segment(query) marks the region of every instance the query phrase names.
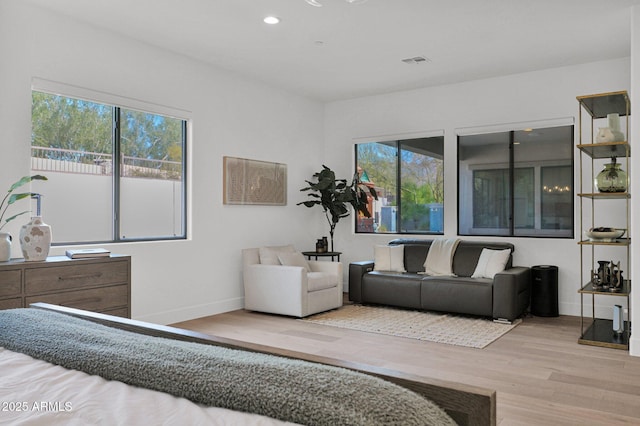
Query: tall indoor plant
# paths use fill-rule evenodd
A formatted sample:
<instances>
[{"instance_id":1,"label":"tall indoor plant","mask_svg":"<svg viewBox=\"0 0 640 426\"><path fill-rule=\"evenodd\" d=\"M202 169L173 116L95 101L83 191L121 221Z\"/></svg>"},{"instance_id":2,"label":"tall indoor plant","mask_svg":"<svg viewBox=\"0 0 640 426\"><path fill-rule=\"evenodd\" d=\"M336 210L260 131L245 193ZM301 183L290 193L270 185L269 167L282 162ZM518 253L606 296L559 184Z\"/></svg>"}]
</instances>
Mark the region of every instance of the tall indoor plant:
<instances>
[{"instance_id":1,"label":"tall indoor plant","mask_svg":"<svg viewBox=\"0 0 640 426\"><path fill-rule=\"evenodd\" d=\"M26 198L30 198L36 194L30 192L20 193L14 193L14 190L34 180L47 180L46 176L38 175L34 175L32 176L25 176L10 186L10 188L0 202L0 261L5 261L9 260L11 253L11 237L8 233L2 232L2 229L10 222L20 216L30 211L26 210L8 217L6 217L8 208L19 200Z\"/></svg>"},{"instance_id":2,"label":"tall indoor plant","mask_svg":"<svg viewBox=\"0 0 640 426\"><path fill-rule=\"evenodd\" d=\"M351 205L355 211L361 213L366 217L371 217L371 213L368 209L368 195L377 200L377 192L372 188L365 186L360 180L359 174L356 171L350 184L344 179L336 179L335 173L327 166L323 165L323 169L313 175L316 181L306 181L308 185L299 191L309 191L308 195L311 199L297 204L298 206L302 204L310 208L318 205L322 207L330 227L331 251L334 251L333 240L335 228L340 219L349 216L350 212L348 206Z\"/></svg>"}]
</instances>

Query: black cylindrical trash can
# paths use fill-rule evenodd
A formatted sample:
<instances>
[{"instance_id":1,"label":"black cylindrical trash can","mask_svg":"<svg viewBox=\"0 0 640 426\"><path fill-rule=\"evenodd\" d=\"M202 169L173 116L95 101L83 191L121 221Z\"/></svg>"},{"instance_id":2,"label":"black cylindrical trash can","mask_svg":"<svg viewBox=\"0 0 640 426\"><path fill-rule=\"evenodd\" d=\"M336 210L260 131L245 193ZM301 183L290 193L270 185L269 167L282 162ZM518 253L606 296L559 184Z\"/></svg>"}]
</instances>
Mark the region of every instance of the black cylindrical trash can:
<instances>
[{"instance_id":1,"label":"black cylindrical trash can","mask_svg":"<svg viewBox=\"0 0 640 426\"><path fill-rule=\"evenodd\" d=\"M550 265L538 265L532 267L531 312L534 316L551 317L559 316L558 303L558 267Z\"/></svg>"}]
</instances>

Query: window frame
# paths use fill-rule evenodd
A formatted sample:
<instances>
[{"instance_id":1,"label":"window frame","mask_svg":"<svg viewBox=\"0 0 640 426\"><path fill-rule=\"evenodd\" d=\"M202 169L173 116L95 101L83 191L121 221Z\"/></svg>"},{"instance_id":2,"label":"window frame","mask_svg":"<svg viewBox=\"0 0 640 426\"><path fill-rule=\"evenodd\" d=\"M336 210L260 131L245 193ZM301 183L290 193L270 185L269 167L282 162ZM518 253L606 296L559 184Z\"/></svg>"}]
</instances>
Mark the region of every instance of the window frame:
<instances>
[{"instance_id":1,"label":"window frame","mask_svg":"<svg viewBox=\"0 0 640 426\"><path fill-rule=\"evenodd\" d=\"M188 176L189 148L191 137L191 114L187 111L88 89L42 79L34 78L32 82L31 93L37 92L101 104L112 109L112 124L111 151L113 167L111 177L111 239L101 240L52 242L52 246L61 246L157 241L185 240L189 238L188 204L190 183ZM178 120L181 120L181 146L182 154L181 169L182 193L180 205L181 217L181 235L170 235L135 237L121 237L121 179L121 158L120 119L122 110L131 110ZM30 140L29 145L30 153L32 145Z\"/></svg>"},{"instance_id":2,"label":"window frame","mask_svg":"<svg viewBox=\"0 0 640 426\"><path fill-rule=\"evenodd\" d=\"M542 186L542 170L547 167L570 167L571 177L575 176L575 155L574 151L575 127L574 119L559 119L543 123L519 123L519 125L509 126L493 127L489 130L485 129L465 129L457 133L457 235L466 236L477 236L500 237L573 239L575 234L575 215L572 216L572 225L570 229L565 229L566 233L560 232L554 235L545 235L543 231L554 228L543 228L542 223L542 205L543 201ZM494 169L508 170L509 186L508 226L504 228L492 228L498 230L506 230L506 232L494 232L478 233L462 232L460 218L463 204L464 192L461 188L465 184L461 178L461 137L496 133L508 133L508 153L499 164L505 164L506 167L490 167ZM566 127L570 128L571 139L570 143L571 155L570 159L552 160L547 164L536 161L521 163L516 168L515 149L517 143L514 138L515 132L549 128L554 127ZM534 217L534 227L516 227L515 215L516 185L515 170L519 168L525 168L533 167L534 171L533 180L534 214L540 215L538 228ZM575 178L571 182L571 211L575 211ZM538 232L524 233L527 228ZM508 157L508 164L504 163Z\"/></svg>"},{"instance_id":3,"label":"window frame","mask_svg":"<svg viewBox=\"0 0 640 426\"><path fill-rule=\"evenodd\" d=\"M395 149L395 192L393 195L396 201L395 206L388 206L395 208L395 226L396 230L393 232L372 232L360 231L358 225L359 215L356 214L353 223L354 234L365 235L444 235L444 217L443 218L442 229L440 232L434 231L420 231L416 230L408 231L403 231L402 200L403 191L402 188L403 175L402 166L403 160L401 152L404 150L410 151L412 150L403 148L403 145L410 146L411 141L418 139L431 139L440 138L442 145L442 178L443 193L442 210L444 215L444 184L445 176L444 147L445 143L444 138L444 132L440 131L426 134L421 134L413 136L402 135L401 137L389 139L388 136L383 139L368 138L365 140L357 141L354 145L354 162L356 170L358 166L358 146L371 143L386 144L390 146L393 142L393 149ZM371 212L372 216L375 212ZM431 158L438 158L433 156Z\"/></svg>"}]
</instances>

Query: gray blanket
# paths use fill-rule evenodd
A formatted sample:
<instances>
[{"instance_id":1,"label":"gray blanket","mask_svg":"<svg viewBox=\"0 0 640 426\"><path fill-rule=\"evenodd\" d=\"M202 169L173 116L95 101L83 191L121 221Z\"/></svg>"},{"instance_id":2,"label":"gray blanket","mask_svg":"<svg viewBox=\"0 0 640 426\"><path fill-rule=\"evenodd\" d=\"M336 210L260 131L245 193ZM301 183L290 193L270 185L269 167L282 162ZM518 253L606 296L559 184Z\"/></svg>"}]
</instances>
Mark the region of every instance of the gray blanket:
<instances>
[{"instance_id":1,"label":"gray blanket","mask_svg":"<svg viewBox=\"0 0 640 426\"><path fill-rule=\"evenodd\" d=\"M0 346L64 367L185 398L197 403L263 415L281 420L310 425L439 425L456 424L439 407L422 397L401 387L374 377L344 369L280 357L220 347L147 336L112 328L62 314L31 308L0 311Z\"/></svg>"}]
</instances>

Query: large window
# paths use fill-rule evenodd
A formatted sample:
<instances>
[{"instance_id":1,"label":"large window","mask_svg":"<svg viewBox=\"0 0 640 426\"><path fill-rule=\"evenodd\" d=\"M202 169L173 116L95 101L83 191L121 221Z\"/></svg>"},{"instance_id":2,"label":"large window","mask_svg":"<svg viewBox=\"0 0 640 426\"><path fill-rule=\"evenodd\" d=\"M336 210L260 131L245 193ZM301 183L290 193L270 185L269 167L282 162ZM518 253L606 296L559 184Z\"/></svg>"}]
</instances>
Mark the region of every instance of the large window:
<instances>
[{"instance_id":1,"label":"large window","mask_svg":"<svg viewBox=\"0 0 640 426\"><path fill-rule=\"evenodd\" d=\"M356 232L363 233L443 234L443 205L444 199L443 176L443 155L444 141L442 136L431 137L366 143L356 145L356 166L363 183L376 189L379 197L378 201L370 200L369 210L373 218L357 217Z\"/></svg>"},{"instance_id":2,"label":"large window","mask_svg":"<svg viewBox=\"0 0 640 426\"><path fill-rule=\"evenodd\" d=\"M458 136L458 235L497 235L514 236L573 237L573 125L491 133Z\"/></svg>"},{"instance_id":3,"label":"large window","mask_svg":"<svg viewBox=\"0 0 640 426\"><path fill-rule=\"evenodd\" d=\"M183 119L37 91L32 91L32 116L31 167L33 172L47 176L49 181L41 183L33 190L44 193L42 213L45 221L52 226L55 244L186 238L185 207L185 154L187 122Z\"/></svg>"}]
</instances>

